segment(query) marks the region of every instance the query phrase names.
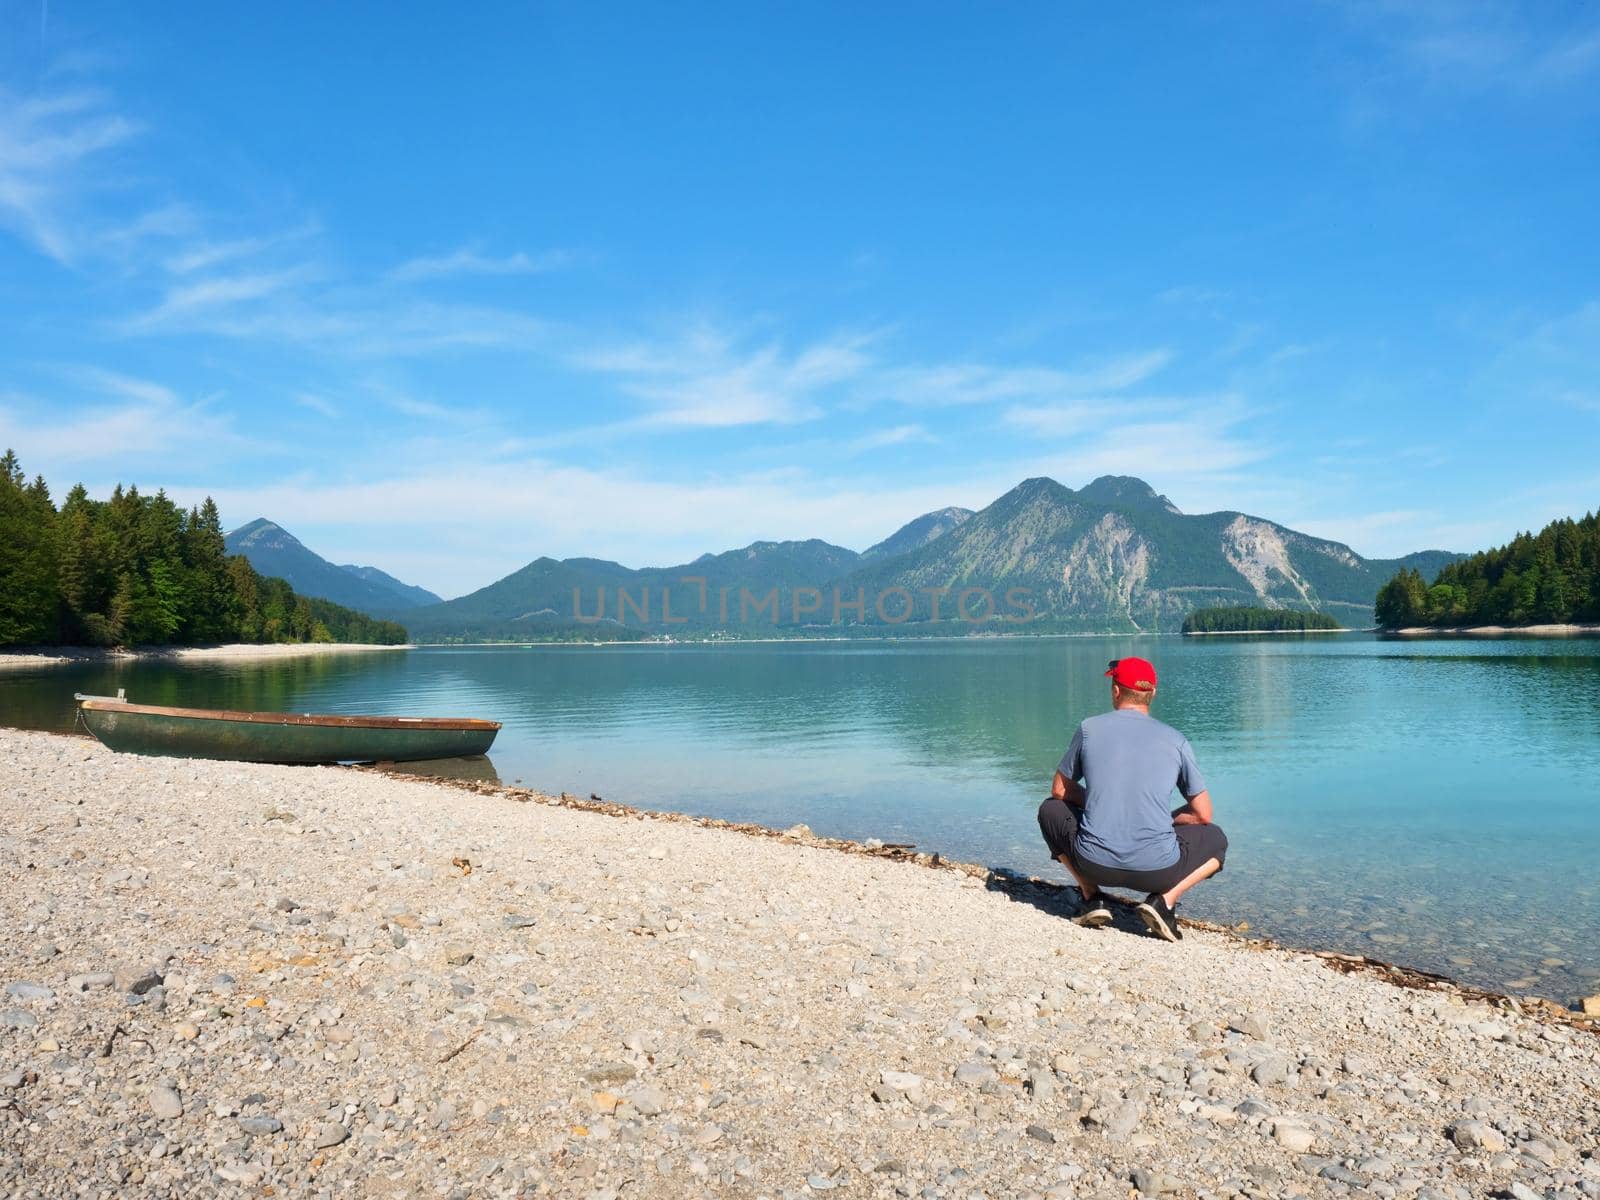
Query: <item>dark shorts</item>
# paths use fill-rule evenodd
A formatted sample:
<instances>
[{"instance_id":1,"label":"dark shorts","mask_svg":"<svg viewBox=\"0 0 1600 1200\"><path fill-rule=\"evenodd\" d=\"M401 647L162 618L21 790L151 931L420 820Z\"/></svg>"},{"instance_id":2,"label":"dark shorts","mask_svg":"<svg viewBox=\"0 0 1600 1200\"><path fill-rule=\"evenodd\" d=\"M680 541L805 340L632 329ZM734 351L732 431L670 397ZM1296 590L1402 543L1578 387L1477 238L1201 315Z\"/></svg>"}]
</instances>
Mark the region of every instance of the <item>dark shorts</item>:
<instances>
[{"instance_id":1,"label":"dark shorts","mask_svg":"<svg viewBox=\"0 0 1600 1200\"><path fill-rule=\"evenodd\" d=\"M1083 858L1075 850L1079 830L1078 811L1064 801L1051 797L1042 802L1038 812L1038 823L1053 859L1066 855L1075 870L1087 880L1099 886L1129 889L1148 893L1165 892L1210 859L1225 863L1228 841L1222 830L1215 824L1190 824L1174 826L1174 831L1179 843L1180 854L1176 864L1159 870L1137 871L1103 866Z\"/></svg>"}]
</instances>

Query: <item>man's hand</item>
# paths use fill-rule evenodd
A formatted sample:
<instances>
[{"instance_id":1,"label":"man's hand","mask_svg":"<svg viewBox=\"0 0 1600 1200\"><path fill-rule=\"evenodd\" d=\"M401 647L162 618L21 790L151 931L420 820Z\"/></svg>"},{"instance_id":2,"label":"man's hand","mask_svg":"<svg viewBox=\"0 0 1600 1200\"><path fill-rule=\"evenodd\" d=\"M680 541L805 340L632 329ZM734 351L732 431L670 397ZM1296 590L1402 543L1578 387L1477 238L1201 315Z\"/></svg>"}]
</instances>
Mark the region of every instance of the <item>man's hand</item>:
<instances>
[{"instance_id":1,"label":"man's hand","mask_svg":"<svg viewBox=\"0 0 1600 1200\"><path fill-rule=\"evenodd\" d=\"M1194 796L1188 798L1188 803L1174 810L1172 814L1174 826L1183 825L1210 824L1212 819L1212 803L1208 791L1202 791Z\"/></svg>"},{"instance_id":2,"label":"man's hand","mask_svg":"<svg viewBox=\"0 0 1600 1200\"><path fill-rule=\"evenodd\" d=\"M1076 781L1067 779L1058 769L1053 776L1051 794L1054 798L1063 800L1070 805L1080 808L1084 806L1086 795L1083 788Z\"/></svg>"}]
</instances>

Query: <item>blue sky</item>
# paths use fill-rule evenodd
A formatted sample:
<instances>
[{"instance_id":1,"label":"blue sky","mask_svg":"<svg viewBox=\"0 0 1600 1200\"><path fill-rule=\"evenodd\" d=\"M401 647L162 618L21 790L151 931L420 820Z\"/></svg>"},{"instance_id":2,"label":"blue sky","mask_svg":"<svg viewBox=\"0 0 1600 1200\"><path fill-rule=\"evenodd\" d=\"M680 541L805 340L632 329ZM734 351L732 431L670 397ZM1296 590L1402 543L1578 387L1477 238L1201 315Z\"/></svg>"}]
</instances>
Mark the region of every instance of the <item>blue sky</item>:
<instances>
[{"instance_id":1,"label":"blue sky","mask_svg":"<svg viewBox=\"0 0 1600 1200\"><path fill-rule=\"evenodd\" d=\"M763 538L819 536L861 549L920 512L951 503L979 508L1026 476L1046 473L1074 487L1103 472L1139 473L1189 512L1235 507L1384 556L1429 547L1472 549L1600 503L1600 10L1589 4L877 5L278 5L260 9L0 1L0 439L60 492L80 479L99 495L122 479L190 501L214 493L230 526L266 514L334 560L368 562L453 596L548 552L662 565Z\"/></svg>"}]
</instances>

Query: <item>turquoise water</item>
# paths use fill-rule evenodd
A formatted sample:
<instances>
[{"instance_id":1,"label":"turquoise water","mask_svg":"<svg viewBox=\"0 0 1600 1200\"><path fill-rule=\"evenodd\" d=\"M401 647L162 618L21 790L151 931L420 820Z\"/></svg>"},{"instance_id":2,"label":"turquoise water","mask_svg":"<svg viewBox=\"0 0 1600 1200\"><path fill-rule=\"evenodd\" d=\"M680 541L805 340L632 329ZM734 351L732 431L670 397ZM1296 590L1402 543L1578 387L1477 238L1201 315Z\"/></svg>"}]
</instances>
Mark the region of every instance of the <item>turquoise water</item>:
<instances>
[{"instance_id":1,"label":"turquoise water","mask_svg":"<svg viewBox=\"0 0 1600 1200\"><path fill-rule=\"evenodd\" d=\"M73 692L128 689L130 699L206 707L483 716L506 723L490 757L501 779L631 803L785 826L803 820L819 833L907 842L957 858L1065 879L1039 844L1034 812L1076 721L1106 706L1105 661L1135 651L1156 661L1163 681L1155 712L1190 736L1232 844L1227 872L1193 892L1185 911L1302 945L1367 953L1502 989L1570 1000L1600 990L1600 640L1392 641L1345 634L1332 637L993 640L522 648L447 648L269 663L190 666L145 663L48 669L0 676L0 722L44 728L70 728Z\"/></svg>"}]
</instances>

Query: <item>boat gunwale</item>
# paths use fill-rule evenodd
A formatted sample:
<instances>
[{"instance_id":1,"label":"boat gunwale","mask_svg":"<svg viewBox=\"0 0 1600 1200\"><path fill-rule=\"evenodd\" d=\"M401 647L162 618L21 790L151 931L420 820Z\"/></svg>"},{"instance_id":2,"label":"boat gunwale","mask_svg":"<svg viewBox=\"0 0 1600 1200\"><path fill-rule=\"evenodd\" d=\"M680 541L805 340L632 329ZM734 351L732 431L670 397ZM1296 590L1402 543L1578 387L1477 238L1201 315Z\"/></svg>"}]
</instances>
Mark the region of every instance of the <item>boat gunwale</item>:
<instances>
[{"instance_id":1,"label":"boat gunwale","mask_svg":"<svg viewBox=\"0 0 1600 1200\"><path fill-rule=\"evenodd\" d=\"M416 718L327 714L305 714L194 709L148 705L98 698L85 698L79 702L82 710L143 716L157 716L263 725L290 725L358 729L498 731L502 723L472 718Z\"/></svg>"}]
</instances>

